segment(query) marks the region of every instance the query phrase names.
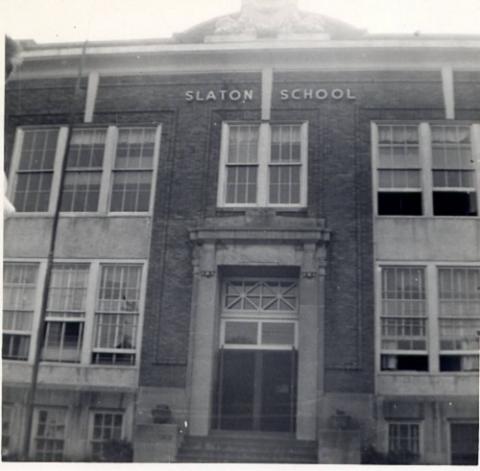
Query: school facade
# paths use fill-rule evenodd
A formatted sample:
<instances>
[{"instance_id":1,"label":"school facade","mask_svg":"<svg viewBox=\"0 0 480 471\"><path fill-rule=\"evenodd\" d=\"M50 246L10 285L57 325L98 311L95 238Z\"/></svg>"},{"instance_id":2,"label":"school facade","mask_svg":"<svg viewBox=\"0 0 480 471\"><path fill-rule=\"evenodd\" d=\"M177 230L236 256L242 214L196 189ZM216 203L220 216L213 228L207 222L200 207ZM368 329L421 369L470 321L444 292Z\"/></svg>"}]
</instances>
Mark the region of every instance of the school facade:
<instances>
[{"instance_id":1,"label":"school facade","mask_svg":"<svg viewBox=\"0 0 480 471\"><path fill-rule=\"evenodd\" d=\"M23 41L23 63L6 88L5 162L9 178L8 194L17 212L5 221L4 278L2 449L11 456L19 453L25 432L25 405L37 340L42 346L29 456L37 460L99 460L109 439L124 439L132 444L134 461L255 461L357 463L381 456L421 463L458 464L476 462L478 446L478 335L480 323L480 37L374 36L329 18L295 11L294 19L261 26L251 2L244 2L242 13L210 21L167 40L55 45ZM38 331L52 222L60 192L61 206L44 332ZM81 62L80 86L73 97ZM62 180L62 158L67 158Z\"/></svg>"}]
</instances>

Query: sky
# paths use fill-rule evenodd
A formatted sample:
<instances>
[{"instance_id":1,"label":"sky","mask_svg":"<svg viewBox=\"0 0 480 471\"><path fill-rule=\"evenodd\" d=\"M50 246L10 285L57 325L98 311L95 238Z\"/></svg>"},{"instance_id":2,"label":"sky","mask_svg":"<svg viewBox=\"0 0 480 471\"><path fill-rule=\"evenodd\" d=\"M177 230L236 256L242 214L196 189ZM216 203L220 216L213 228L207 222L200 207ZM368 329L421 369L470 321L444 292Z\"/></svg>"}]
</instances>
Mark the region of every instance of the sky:
<instances>
[{"instance_id":1,"label":"sky","mask_svg":"<svg viewBox=\"0 0 480 471\"><path fill-rule=\"evenodd\" d=\"M0 29L15 39L34 39L37 43L103 40L157 38L165 38L214 17L239 11L241 0L0 0ZM432 34L480 34L480 0L299 0L299 5L302 10L315 12L339 19L372 33L412 33L416 32Z\"/></svg>"}]
</instances>

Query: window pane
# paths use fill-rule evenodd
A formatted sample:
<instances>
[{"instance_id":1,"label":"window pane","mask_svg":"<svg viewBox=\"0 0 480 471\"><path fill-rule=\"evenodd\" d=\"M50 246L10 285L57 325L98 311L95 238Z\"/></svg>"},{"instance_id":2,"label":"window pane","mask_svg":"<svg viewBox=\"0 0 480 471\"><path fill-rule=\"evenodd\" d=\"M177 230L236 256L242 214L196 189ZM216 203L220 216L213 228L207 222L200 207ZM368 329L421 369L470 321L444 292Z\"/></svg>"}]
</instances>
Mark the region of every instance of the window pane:
<instances>
[{"instance_id":1,"label":"window pane","mask_svg":"<svg viewBox=\"0 0 480 471\"><path fill-rule=\"evenodd\" d=\"M255 203L257 190L257 166L227 166L227 173L226 196L226 203L235 203L239 204L244 203Z\"/></svg>"},{"instance_id":2,"label":"window pane","mask_svg":"<svg viewBox=\"0 0 480 471\"><path fill-rule=\"evenodd\" d=\"M300 204L300 166L281 165L283 166L270 166L270 204Z\"/></svg>"},{"instance_id":3,"label":"window pane","mask_svg":"<svg viewBox=\"0 0 480 471\"><path fill-rule=\"evenodd\" d=\"M20 212L35 212L48 211L51 184L52 180L53 172L37 172L33 173L17 173L17 183L14 198L14 205L16 210Z\"/></svg>"},{"instance_id":4,"label":"window pane","mask_svg":"<svg viewBox=\"0 0 480 471\"><path fill-rule=\"evenodd\" d=\"M229 128L229 142L228 163L257 163L258 141L258 126L254 125L231 125Z\"/></svg>"},{"instance_id":5,"label":"window pane","mask_svg":"<svg viewBox=\"0 0 480 471\"><path fill-rule=\"evenodd\" d=\"M301 158L301 125L273 125L271 128L271 163L282 162L300 162Z\"/></svg>"},{"instance_id":6,"label":"window pane","mask_svg":"<svg viewBox=\"0 0 480 471\"><path fill-rule=\"evenodd\" d=\"M242 344L253 345L257 344L257 330L258 324L255 322L226 322L225 327L225 344Z\"/></svg>"},{"instance_id":7,"label":"window pane","mask_svg":"<svg viewBox=\"0 0 480 471\"><path fill-rule=\"evenodd\" d=\"M24 130L24 135L19 166L19 170L53 170L58 134L58 129L33 129L29 130Z\"/></svg>"},{"instance_id":8,"label":"window pane","mask_svg":"<svg viewBox=\"0 0 480 471\"><path fill-rule=\"evenodd\" d=\"M153 159L156 129L154 128L120 128L119 132L115 164L115 169L144 169L149 170L153 169Z\"/></svg>"},{"instance_id":9,"label":"window pane","mask_svg":"<svg viewBox=\"0 0 480 471\"><path fill-rule=\"evenodd\" d=\"M115 172L113 176L113 180L110 210L113 211L136 211L134 212L148 211L149 207L152 172L147 172L124 171L120 172Z\"/></svg>"},{"instance_id":10,"label":"window pane","mask_svg":"<svg viewBox=\"0 0 480 471\"><path fill-rule=\"evenodd\" d=\"M297 309L298 298L297 283L294 281L265 281L261 280L235 281L232 280L225 283L225 302L224 306L226 310L244 310L249 311L253 310L260 311L280 311L295 312Z\"/></svg>"},{"instance_id":11,"label":"window pane","mask_svg":"<svg viewBox=\"0 0 480 471\"><path fill-rule=\"evenodd\" d=\"M265 322L262 325L262 344L290 345L294 345L294 337L295 327L294 323Z\"/></svg>"},{"instance_id":12,"label":"window pane","mask_svg":"<svg viewBox=\"0 0 480 471\"><path fill-rule=\"evenodd\" d=\"M106 132L104 129L75 129L73 132L70 144L69 152L67 158L67 169L97 168L101 168L103 164L103 157L105 144Z\"/></svg>"},{"instance_id":13,"label":"window pane","mask_svg":"<svg viewBox=\"0 0 480 471\"><path fill-rule=\"evenodd\" d=\"M89 269L89 265L85 264L62 264L58 263L53 266L50 284L48 304L48 315L66 313L76 313L81 316L84 316Z\"/></svg>"},{"instance_id":14,"label":"window pane","mask_svg":"<svg viewBox=\"0 0 480 471\"><path fill-rule=\"evenodd\" d=\"M62 211L84 212L91 211L97 211L101 179L101 172L67 172L65 176L61 207Z\"/></svg>"}]
</instances>

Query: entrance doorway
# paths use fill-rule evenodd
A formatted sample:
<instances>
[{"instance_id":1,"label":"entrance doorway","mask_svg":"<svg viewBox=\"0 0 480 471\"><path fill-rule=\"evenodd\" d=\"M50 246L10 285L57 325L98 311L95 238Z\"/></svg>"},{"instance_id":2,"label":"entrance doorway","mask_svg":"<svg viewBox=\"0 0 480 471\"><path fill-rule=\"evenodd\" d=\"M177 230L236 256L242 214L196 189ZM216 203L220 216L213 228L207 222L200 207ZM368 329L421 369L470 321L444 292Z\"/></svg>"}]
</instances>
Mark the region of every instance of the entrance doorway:
<instances>
[{"instance_id":1,"label":"entrance doorway","mask_svg":"<svg viewBox=\"0 0 480 471\"><path fill-rule=\"evenodd\" d=\"M248 431L295 432L297 371L298 283L296 279L274 278L228 278L224 283L220 330L220 339L213 423L213 428L224 430Z\"/></svg>"},{"instance_id":2,"label":"entrance doorway","mask_svg":"<svg viewBox=\"0 0 480 471\"><path fill-rule=\"evenodd\" d=\"M289 351L220 349L217 426L223 430L243 430L281 432L295 432L296 398L296 352L293 348Z\"/></svg>"}]
</instances>

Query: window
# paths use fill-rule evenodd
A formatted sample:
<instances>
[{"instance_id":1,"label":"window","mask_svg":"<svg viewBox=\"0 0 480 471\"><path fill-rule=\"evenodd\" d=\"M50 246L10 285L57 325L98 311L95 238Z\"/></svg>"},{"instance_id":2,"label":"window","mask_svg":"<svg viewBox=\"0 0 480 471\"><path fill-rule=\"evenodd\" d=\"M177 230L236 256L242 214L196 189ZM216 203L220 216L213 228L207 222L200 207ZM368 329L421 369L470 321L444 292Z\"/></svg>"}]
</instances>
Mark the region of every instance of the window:
<instances>
[{"instance_id":1,"label":"window","mask_svg":"<svg viewBox=\"0 0 480 471\"><path fill-rule=\"evenodd\" d=\"M34 441L35 461L62 461L63 455L65 432L65 428L66 410L58 408L41 408L36 411L36 417L37 421L35 431Z\"/></svg>"},{"instance_id":2,"label":"window","mask_svg":"<svg viewBox=\"0 0 480 471\"><path fill-rule=\"evenodd\" d=\"M383 267L381 277L381 370L428 370L427 333L427 319L424 268L420 267Z\"/></svg>"},{"instance_id":3,"label":"window","mask_svg":"<svg viewBox=\"0 0 480 471\"><path fill-rule=\"evenodd\" d=\"M75 128L72 133L66 164L61 204L61 211L78 213L89 212L147 212L151 210L151 196L160 142L160 127L120 127L111 126L100 128ZM60 189L61 165L67 143L68 127L26 127L18 128L10 178L12 189L9 197L13 200L17 212L53 212Z\"/></svg>"},{"instance_id":4,"label":"window","mask_svg":"<svg viewBox=\"0 0 480 471\"><path fill-rule=\"evenodd\" d=\"M450 268L443 267L438 269L439 289L439 321L440 343L440 371L479 371L479 358L478 354L480 329L480 269L475 267L467 268L450 267Z\"/></svg>"},{"instance_id":5,"label":"window","mask_svg":"<svg viewBox=\"0 0 480 471\"><path fill-rule=\"evenodd\" d=\"M257 346L263 348L290 349L297 344L298 288L298 282L293 279L233 278L225 280L223 294L222 325L221 342L223 346L236 348Z\"/></svg>"},{"instance_id":6,"label":"window","mask_svg":"<svg viewBox=\"0 0 480 471\"><path fill-rule=\"evenodd\" d=\"M106 134L106 130L90 129L75 129L72 134L69 151L67 158L61 206L62 211L84 212L93 211L97 211L102 173Z\"/></svg>"},{"instance_id":7,"label":"window","mask_svg":"<svg viewBox=\"0 0 480 471\"><path fill-rule=\"evenodd\" d=\"M10 449L11 426L12 420L13 406L9 404L2 404L2 459L4 459L9 455Z\"/></svg>"},{"instance_id":8,"label":"window","mask_svg":"<svg viewBox=\"0 0 480 471\"><path fill-rule=\"evenodd\" d=\"M35 301L38 267L38 263L4 263L3 320L3 340L2 355L3 359L24 360L28 359Z\"/></svg>"},{"instance_id":9,"label":"window","mask_svg":"<svg viewBox=\"0 0 480 471\"><path fill-rule=\"evenodd\" d=\"M419 458L420 452L419 423L407 423L400 422L398 423L389 423L388 428L388 451L404 458L405 462L414 461Z\"/></svg>"},{"instance_id":10,"label":"window","mask_svg":"<svg viewBox=\"0 0 480 471\"><path fill-rule=\"evenodd\" d=\"M433 215L477 215L475 184L475 174L470 139L470 130L468 126L436 125L432 128L432 160L433 182Z\"/></svg>"},{"instance_id":11,"label":"window","mask_svg":"<svg viewBox=\"0 0 480 471\"><path fill-rule=\"evenodd\" d=\"M114 265L106 264L101 266L101 278L95 318L95 337L92 362L99 364L135 364L135 354L139 312L141 277L141 266L135 265Z\"/></svg>"},{"instance_id":12,"label":"window","mask_svg":"<svg viewBox=\"0 0 480 471\"><path fill-rule=\"evenodd\" d=\"M60 263L54 265L52 270L47 311L46 315L45 332L41 359L48 361L71 362L79 362L81 353L85 318L85 306L89 269L89 264L78 264Z\"/></svg>"},{"instance_id":13,"label":"window","mask_svg":"<svg viewBox=\"0 0 480 471\"><path fill-rule=\"evenodd\" d=\"M422 215L422 198L421 169L419 153L419 139L417 126L409 125L380 125L378 129L378 215Z\"/></svg>"},{"instance_id":14,"label":"window","mask_svg":"<svg viewBox=\"0 0 480 471\"><path fill-rule=\"evenodd\" d=\"M47 211L49 206L50 194L56 153L58 133L58 129L52 128L44 128L40 129L27 129L20 134L22 142L21 151L16 178L15 190L13 199L16 210L20 212L35 211Z\"/></svg>"},{"instance_id":15,"label":"window","mask_svg":"<svg viewBox=\"0 0 480 471\"><path fill-rule=\"evenodd\" d=\"M105 444L111 440L119 440L123 438L123 413L119 412L95 412L93 416L91 432L91 438L92 458L96 461L105 461L104 452Z\"/></svg>"},{"instance_id":16,"label":"window","mask_svg":"<svg viewBox=\"0 0 480 471\"><path fill-rule=\"evenodd\" d=\"M292 206L301 207L306 205L307 165L307 124L268 124L224 124L222 130L222 152L219 176L218 201L219 206Z\"/></svg>"},{"instance_id":17,"label":"window","mask_svg":"<svg viewBox=\"0 0 480 471\"><path fill-rule=\"evenodd\" d=\"M415 123L382 123L373 125L372 129L374 157L376 167L377 207L377 215L475 216L478 214L478 203L477 172L472 141L480 139L480 125L456 123L441 124Z\"/></svg>"},{"instance_id":18,"label":"window","mask_svg":"<svg viewBox=\"0 0 480 471\"><path fill-rule=\"evenodd\" d=\"M148 211L149 207L153 172L156 128L120 128L119 133L113 176L110 211L114 212L127 211L143 212Z\"/></svg>"}]
</instances>

